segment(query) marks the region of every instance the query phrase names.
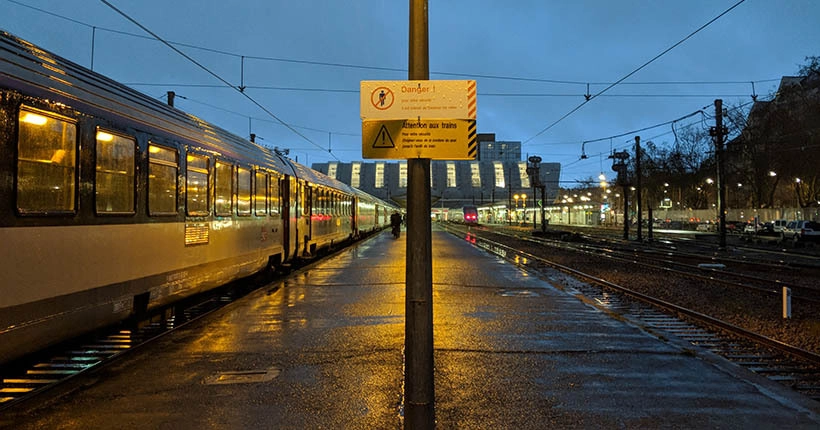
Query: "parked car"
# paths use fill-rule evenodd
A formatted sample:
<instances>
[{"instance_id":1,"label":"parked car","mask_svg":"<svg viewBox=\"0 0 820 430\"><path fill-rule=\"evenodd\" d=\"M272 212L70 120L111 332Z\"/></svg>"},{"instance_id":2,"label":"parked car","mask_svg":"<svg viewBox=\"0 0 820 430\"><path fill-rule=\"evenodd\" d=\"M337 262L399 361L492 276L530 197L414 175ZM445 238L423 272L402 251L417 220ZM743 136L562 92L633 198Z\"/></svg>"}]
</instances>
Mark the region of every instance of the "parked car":
<instances>
[{"instance_id":1,"label":"parked car","mask_svg":"<svg viewBox=\"0 0 820 430\"><path fill-rule=\"evenodd\" d=\"M786 227L788 223L788 221L784 219L777 219L779 220L774 220L770 221L772 228L772 230L776 233L781 233L784 227Z\"/></svg>"},{"instance_id":2,"label":"parked car","mask_svg":"<svg viewBox=\"0 0 820 430\"><path fill-rule=\"evenodd\" d=\"M733 221L727 220L726 223L726 229L727 233L742 233L746 223L741 221ZM718 225L719 227L719 222Z\"/></svg>"},{"instance_id":3,"label":"parked car","mask_svg":"<svg viewBox=\"0 0 820 430\"><path fill-rule=\"evenodd\" d=\"M761 223L747 223L743 229L743 234L748 235L755 235L763 232L766 230L766 226Z\"/></svg>"},{"instance_id":4,"label":"parked car","mask_svg":"<svg viewBox=\"0 0 820 430\"><path fill-rule=\"evenodd\" d=\"M820 223L809 220L797 220L795 221L791 221L781 230L781 238L783 242L789 240L796 244L802 242L820 242Z\"/></svg>"},{"instance_id":5,"label":"parked car","mask_svg":"<svg viewBox=\"0 0 820 430\"><path fill-rule=\"evenodd\" d=\"M703 232L712 232L716 231L716 224L712 223L702 223L697 225L696 230L696 231Z\"/></svg>"}]
</instances>

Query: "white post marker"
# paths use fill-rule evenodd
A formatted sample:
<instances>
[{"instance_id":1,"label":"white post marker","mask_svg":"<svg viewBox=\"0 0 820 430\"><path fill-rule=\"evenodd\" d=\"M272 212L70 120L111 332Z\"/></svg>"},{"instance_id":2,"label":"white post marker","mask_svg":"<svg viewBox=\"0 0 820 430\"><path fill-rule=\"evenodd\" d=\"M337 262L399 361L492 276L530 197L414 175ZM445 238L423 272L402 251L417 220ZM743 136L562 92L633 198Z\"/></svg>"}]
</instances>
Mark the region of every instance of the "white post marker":
<instances>
[{"instance_id":1,"label":"white post marker","mask_svg":"<svg viewBox=\"0 0 820 430\"><path fill-rule=\"evenodd\" d=\"M782 292L782 313L784 319L791 319L791 289L787 287L783 287Z\"/></svg>"}]
</instances>

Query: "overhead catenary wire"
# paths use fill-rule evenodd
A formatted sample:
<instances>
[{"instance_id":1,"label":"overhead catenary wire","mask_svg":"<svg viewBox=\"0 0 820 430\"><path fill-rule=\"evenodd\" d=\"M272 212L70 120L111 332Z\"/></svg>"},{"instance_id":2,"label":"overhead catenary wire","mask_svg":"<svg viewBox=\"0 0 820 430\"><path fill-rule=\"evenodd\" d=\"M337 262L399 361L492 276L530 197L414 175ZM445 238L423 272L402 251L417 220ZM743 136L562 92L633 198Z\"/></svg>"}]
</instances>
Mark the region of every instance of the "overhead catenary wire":
<instances>
[{"instance_id":1,"label":"overhead catenary wire","mask_svg":"<svg viewBox=\"0 0 820 430\"><path fill-rule=\"evenodd\" d=\"M166 41L158 35L134 19L117 8L106 0L101 0L101 2L146 32L150 34L155 38L191 62L229 87L234 89L270 116L312 145L323 148L286 123L264 106L246 93L200 63ZM332 156L338 160L332 153L328 153Z\"/></svg>"},{"instance_id":2,"label":"overhead catenary wire","mask_svg":"<svg viewBox=\"0 0 820 430\"><path fill-rule=\"evenodd\" d=\"M665 81L647 82L620 82L619 85L654 85L673 84L677 85L686 84L696 85L715 84L743 84L748 85L750 81L746 80L736 81L686 82ZM368 66L359 66L352 64L345 64L307 61L288 59L281 59L249 55L247 57L261 60L301 62L307 64L326 66L360 68L368 68ZM289 91L300 91L358 93L358 90L340 90L313 88L258 87L254 89L267 89ZM490 93L478 93L483 96L514 97L548 97L552 96L559 97L579 97L580 94L546 94L525 95ZM647 95L631 95L603 94L599 93L595 96L604 97L689 97L701 97L697 95L663 95L659 94ZM545 82L554 80L544 80L504 76L482 75L471 75L489 79L496 78L500 79L541 81ZM195 49L204 49L226 55L238 57L240 54L200 47L187 44L179 44L179 46L186 46ZM308 130L327 133L331 131L299 126L292 126L301 130ZM584 83L580 81L555 81L572 85L578 85ZM390 68L377 68L395 71L403 71L406 69ZM471 76L447 72L446 75ZM590 83L594 85L609 85L609 83ZM220 87L236 89L234 85ZM577 145L577 140L567 144ZM79 24L87 25L75 20L71 21ZM262 121L268 121L268 119L255 118ZM287 125L277 119L278 124ZM724 97L734 97L734 95L724 95ZM12 0L6 0L15 3L20 4ZM331 132L337 135L341 133ZM143 38L152 39L139 35ZM712 94L707 97L716 96ZM770 79L774 81L779 79ZM626 132L630 134L634 132ZM247 118L247 115L242 115Z\"/></svg>"},{"instance_id":3,"label":"overhead catenary wire","mask_svg":"<svg viewBox=\"0 0 820 430\"><path fill-rule=\"evenodd\" d=\"M223 107L197 100L190 97L184 97L177 94L177 96L190 102L202 105L217 110L235 115L239 117L252 119L253 120L272 123L279 125L281 125L279 122L264 118L249 116L246 114L228 109ZM334 135L361 137L361 134L346 132L342 132L322 129L292 124L290 125L296 128L323 133L331 133Z\"/></svg>"},{"instance_id":4,"label":"overhead catenary wire","mask_svg":"<svg viewBox=\"0 0 820 430\"><path fill-rule=\"evenodd\" d=\"M616 98L620 97L629 98L693 98L716 97L745 97L748 95L742 94L719 94L715 93L709 94L656 94L647 93L643 94L605 94L600 97L609 97ZM322 88L300 87L290 87L247 85L243 89L287 91L312 92L345 93L359 95L361 89L342 89ZM478 95L484 97L526 97L530 98L539 97L566 97L577 98L583 95L576 93L493 93L477 92ZM177 87L182 88L186 87L195 88L227 88L223 85L209 84L165 83L135 82L123 82L124 85L133 86L156 87Z\"/></svg>"},{"instance_id":5,"label":"overhead catenary wire","mask_svg":"<svg viewBox=\"0 0 820 430\"><path fill-rule=\"evenodd\" d=\"M713 118L713 116L708 114L708 109L711 105L706 105L699 110L694 112L672 120L659 123L639 129L600 138L585 140L580 143L584 144L613 139L672 124L700 114L700 118L696 121L691 122L677 127L677 130L688 128L699 124L704 131L708 129L704 121L708 118ZM612 151L631 148L634 143L631 139L626 141L621 145L614 146L613 148L611 142L609 151ZM742 109L751 104L758 102L753 100L725 110L730 112ZM566 169L580 163L585 159L578 159L562 165L562 173L566 172ZM671 130L646 138L645 141L650 141L666 135L676 133L675 131ZM603 152L587 154L589 158L602 154ZM565 142L560 144L572 144L577 145L579 142Z\"/></svg>"},{"instance_id":6,"label":"overhead catenary wire","mask_svg":"<svg viewBox=\"0 0 820 430\"><path fill-rule=\"evenodd\" d=\"M750 80L700 81L671 81L603 82L592 82L580 80L525 77L439 71L430 71L431 75L452 76L489 79L556 84L569 85L594 85L598 86L619 84L620 85L736 85L741 84L774 82L780 80L777 78ZM263 61L270 61L331 67L406 73L408 69L397 67L385 67L344 63L276 57L233 52L181 42L172 41L163 39L161 42L168 44L241 59L242 58ZM73 18L58 14L14 0L5 1L89 28L121 35L155 41L160 41L153 37L104 27L87 23Z\"/></svg>"},{"instance_id":7,"label":"overhead catenary wire","mask_svg":"<svg viewBox=\"0 0 820 430\"><path fill-rule=\"evenodd\" d=\"M585 105L607 91L641 70L690 38L744 2L746 0L739 0L738 2L685 37L640 66L615 82L611 84L596 94L586 99L580 104L558 119L540 131L535 135L523 142L525 144L547 131L580 109Z\"/></svg>"}]
</instances>

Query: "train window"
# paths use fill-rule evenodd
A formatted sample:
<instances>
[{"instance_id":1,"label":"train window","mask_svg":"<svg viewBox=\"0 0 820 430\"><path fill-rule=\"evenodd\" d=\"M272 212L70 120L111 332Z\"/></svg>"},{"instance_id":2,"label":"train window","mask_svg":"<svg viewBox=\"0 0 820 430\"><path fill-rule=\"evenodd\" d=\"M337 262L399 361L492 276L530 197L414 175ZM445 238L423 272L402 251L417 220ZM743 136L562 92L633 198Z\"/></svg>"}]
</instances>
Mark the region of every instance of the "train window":
<instances>
[{"instance_id":1,"label":"train window","mask_svg":"<svg viewBox=\"0 0 820 430\"><path fill-rule=\"evenodd\" d=\"M311 187L308 191L311 204L311 214L314 215L319 213L319 203L320 205L319 198L319 189Z\"/></svg>"},{"instance_id":2,"label":"train window","mask_svg":"<svg viewBox=\"0 0 820 430\"><path fill-rule=\"evenodd\" d=\"M237 209L238 215L247 216L251 215L251 173L249 169L243 168L237 168Z\"/></svg>"},{"instance_id":3,"label":"train window","mask_svg":"<svg viewBox=\"0 0 820 430\"><path fill-rule=\"evenodd\" d=\"M222 162L217 162L215 170L215 211L217 216L231 216L232 212L233 178L233 165Z\"/></svg>"},{"instance_id":4,"label":"train window","mask_svg":"<svg viewBox=\"0 0 820 430\"><path fill-rule=\"evenodd\" d=\"M209 182L209 167L210 159L206 156L192 154L188 154L186 158L187 163L186 204L186 208L188 216L206 216L209 212L208 190Z\"/></svg>"},{"instance_id":5,"label":"train window","mask_svg":"<svg viewBox=\"0 0 820 430\"><path fill-rule=\"evenodd\" d=\"M281 180L281 176L274 174L270 180L270 191L269 189L270 203L269 208L271 216L278 217L281 211L281 196L280 192Z\"/></svg>"},{"instance_id":6,"label":"train window","mask_svg":"<svg viewBox=\"0 0 820 430\"><path fill-rule=\"evenodd\" d=\"M136 142L134 138L116 134L98 128L96 132L96 165L95 188L95 204L97 214L135 214L135 176Z\"/></svg>"},{"instance_id":7,"label":"train window","mask_svg":"<svg viewBox=\"0 0 820 430\"><path fill-rule=\"evenodd\" d=\"M304 195L301 196L301 199L297 199L299 188L298 184L295 178L289 176L289 187L288 202L292 212L288 212L288 216L295 216L299 215L299 205L304 206Z\"/></svg>"},{"instance_id":8,"label":"train window","mask_svg":"<svg viewBox=\"0 0 820 430\"><path fill-rule=\"evenodd\" d=\"M310 193L310 189L305 183L300 187L301 196L300 201L302 205L302 215L311 215L311 206Z\"/></svg>"},{"instance_id":9,"label":"train window","mask_svg":"<svg viewBox=\"0 0 820 430\"><path fill-rule=\"evenodd\" d=\"M76 125L73 120L53 114L21 106L19 117L19 125L17 171L17 207L20 214L41 213L72 213L75 209L76 177Z\"/></svg>"},{"instance_id":10,"label":"train window","mask_svg":"<svg viewBox=\"0 0 820 430\"><path fill-rule=\"evenodd\" d=\"M315 215L321 213L320 189L316 188L310 188L311 198L311 214Z\"/></svg>"},{"instance_id":11,"label":"train window","mask_svg":"<svg viewBox=\"0 0 820 430\"><path fill-rule=\"evenodd\" d=\"M175 215L177 212L177 192L178 154L175 150L158 146L153 144L149 144L149 172L148 191L149 195L148 204L149 215Z\"/></svg>"},{"instance_id":12,"label":"train window","mask_svg":"<svg viewBox=\"0 0 820 430\"><path fill-rule=\"evenodd\" d=\"M256 216L265 216L266 214L268 199L267 200L268 184L268 175L262 172L257 171L255 174L255 181L254 183L255 187L254 212Z\"/></svg>"}]
</instances>

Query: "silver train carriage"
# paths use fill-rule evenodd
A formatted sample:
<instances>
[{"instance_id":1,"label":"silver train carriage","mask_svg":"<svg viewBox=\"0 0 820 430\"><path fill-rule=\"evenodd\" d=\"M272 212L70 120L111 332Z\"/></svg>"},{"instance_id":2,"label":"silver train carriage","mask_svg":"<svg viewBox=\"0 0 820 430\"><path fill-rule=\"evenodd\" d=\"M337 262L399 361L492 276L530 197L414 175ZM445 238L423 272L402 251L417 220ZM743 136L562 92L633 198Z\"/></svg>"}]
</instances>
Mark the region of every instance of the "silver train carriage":
<instances>
[{"instance_id":1,"label":"silver train carriage","mask_svg":"<svg viewBox=\"0 0 820 430\"><path fill-rule=\"evenodd\" d=\"M239 137L0 30L0 273L0 364L72 337L116 322L254 273L315 254L318 250L387 226L394 206L294 162L262 146Z\"/></svg>"}]
</instances>

